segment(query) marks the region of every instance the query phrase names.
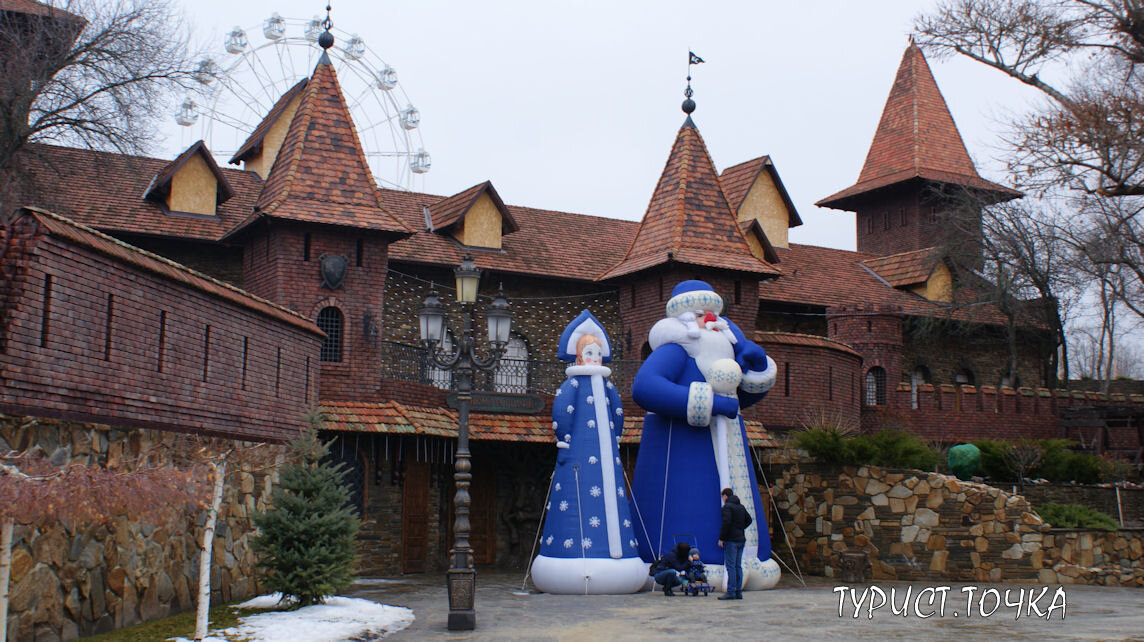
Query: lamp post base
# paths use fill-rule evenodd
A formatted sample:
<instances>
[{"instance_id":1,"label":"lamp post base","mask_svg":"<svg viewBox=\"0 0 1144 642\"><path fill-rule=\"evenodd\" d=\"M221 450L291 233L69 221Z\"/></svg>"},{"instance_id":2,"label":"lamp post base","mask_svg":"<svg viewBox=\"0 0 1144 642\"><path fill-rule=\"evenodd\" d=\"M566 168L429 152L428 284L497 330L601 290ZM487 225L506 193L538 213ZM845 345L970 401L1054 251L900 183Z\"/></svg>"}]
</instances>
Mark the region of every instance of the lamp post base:
<instances>
[{"instance_id":1,"label":"lamp post base","mask_svg":"<svg viewBox=\"0 0 1144 642\"><path fill-rule=\"evenodd\" d=\"M474 630L476 618L474 610L467 611L451 611L448 616L447 628L451 631L463 631Z\"/></svg>"}]
</instances>

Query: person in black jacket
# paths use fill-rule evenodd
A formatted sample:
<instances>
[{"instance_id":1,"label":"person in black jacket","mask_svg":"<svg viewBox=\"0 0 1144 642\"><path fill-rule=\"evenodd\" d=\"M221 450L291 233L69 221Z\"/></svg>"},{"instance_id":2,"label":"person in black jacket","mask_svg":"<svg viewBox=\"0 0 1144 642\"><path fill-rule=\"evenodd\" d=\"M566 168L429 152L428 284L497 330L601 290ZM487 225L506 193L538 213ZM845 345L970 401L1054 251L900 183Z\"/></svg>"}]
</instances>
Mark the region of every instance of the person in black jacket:
<instances>
[{"instance_id":1,"label":"person in black jacket","mask_svg":"<svg viewBox=\"0 0 1144 642\"><path fill-rule=\"evenodd\" d=\"M745 530L753 522L753 518L730 488L724 488L721 493L723 501L721 530L718 545L724 549L724 564L727 581L726 593L717 599L721 600L742 599L742 557L746 541Z\"/></svg>"},{"instance_id":2,"label":"person in black jacket","mask_svg":"<svg viewBox=\"0 0 1144 642\"><path fill-rule=\"evenodd\" d=\"M679 542L654 565L652 572L656 583L662 585L665 596L673 596L673 588L682 584L680 573L688 571L689 565L688 554L691 546L685 542Z\"/></svg>"}]
</instances>

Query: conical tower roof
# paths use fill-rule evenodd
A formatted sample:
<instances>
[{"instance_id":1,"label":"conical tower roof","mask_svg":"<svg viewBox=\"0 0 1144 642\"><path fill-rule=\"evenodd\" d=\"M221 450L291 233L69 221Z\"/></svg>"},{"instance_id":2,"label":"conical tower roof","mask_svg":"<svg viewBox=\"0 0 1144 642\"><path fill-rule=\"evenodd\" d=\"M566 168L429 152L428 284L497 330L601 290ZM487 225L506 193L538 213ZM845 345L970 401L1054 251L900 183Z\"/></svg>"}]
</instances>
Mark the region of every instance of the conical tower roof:
<instances>
[{"instance_id":1,"label":"conical tower roof","mask_svg":"<svg viewBox=\"0 0 1144 642\"><path fill-rule=\"evenodd\" d=\"M413 232L386 209L382 203L336 75L328 57L323 54L310 79L303 89L298 108L291 122L280 150L256 204L258 215L302 221L408 234Z\"/></svg>"},{"instance_id":2,"label":"conical tower roof","mask_svg":"<svg viewBox=\"0 0 1144 642\"><path fill-rule=\"evenodd\" d=\"M634 239L624 258L602 276L601 280L626 275L671 262L761 274L780 274L778 269L754 256L736 221L736 217L722 189L717 173L701 135L689 116L679 131L668 159Z\"/></svg>"},{"instance_id":3,"label":"conical tower roof","mask_svg":"<svg viewBox=\"0 0 1144 642\"><path fill-rule=\"evenodd\" d=\"M1007 200L1021 196L1019 192L981 178L970 157L951 114L920 48L911 41L904 54L857 184L817 202L819 206L852 210L864 195L879 189L915 179L922 179L965 187L986 193L990 200Z\"/></svg>"}]
</instances>

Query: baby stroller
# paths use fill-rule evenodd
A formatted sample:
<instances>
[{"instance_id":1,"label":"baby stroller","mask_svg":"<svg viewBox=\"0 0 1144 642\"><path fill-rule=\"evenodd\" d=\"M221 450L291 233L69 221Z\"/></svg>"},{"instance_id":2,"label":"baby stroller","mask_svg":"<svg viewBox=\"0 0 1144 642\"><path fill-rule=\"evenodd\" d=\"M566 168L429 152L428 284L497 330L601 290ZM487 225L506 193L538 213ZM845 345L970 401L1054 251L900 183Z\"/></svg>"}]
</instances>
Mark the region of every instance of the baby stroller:
<instances>
[{"instance_id":1,"label":"baby stroller","mask_svg":"<svg viewBox=\"0 0 1144 642\"><path fill-rule=\"evenodd\" d=\"M680 588L683 594L689 596L708 595L712 588L708 583L705 571L701 573L693 575L690 571L680 573L680 577L682 584ZM697 548L697 537L690 534L680 534L674 536L675 542L684 541L690 541L692 547Z\"/></svg>"}]
</instances>

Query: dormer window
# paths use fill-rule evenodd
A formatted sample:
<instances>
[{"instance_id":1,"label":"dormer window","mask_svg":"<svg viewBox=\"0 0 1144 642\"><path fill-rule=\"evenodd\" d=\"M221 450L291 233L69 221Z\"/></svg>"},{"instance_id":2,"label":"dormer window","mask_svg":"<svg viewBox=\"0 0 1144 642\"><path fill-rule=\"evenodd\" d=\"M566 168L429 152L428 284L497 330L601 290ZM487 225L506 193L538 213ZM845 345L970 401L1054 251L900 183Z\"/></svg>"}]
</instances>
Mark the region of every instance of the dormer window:
<instances>
[{"instance_id":1,"label":"dormer window","mask_svg":"<svg viewBox=\"0 0 1144 642\"><path fill-rule=\"evenodd\" d=\"M217 214L217 206L234 195L234 191L201 139L161 170L152 180L144 194L146 200L162 203L171 212L197 214L213 216Z\"/></svg>"},{"instance_id":2,"label":"dormer window","mask_svg":"<svg viewBox=\"0 0 1144 642\"><path fill-rule=\"evenodd\" d=\"M470 247L501 249L503 236L519 230L516 222L490 182L486 181L428 207L428 228L436 233L448 233L461 244Z\"/></svg>"}]
</instances>

